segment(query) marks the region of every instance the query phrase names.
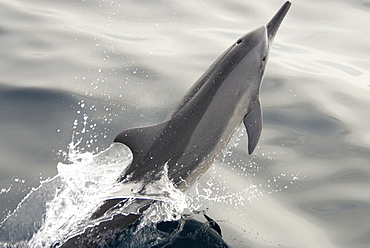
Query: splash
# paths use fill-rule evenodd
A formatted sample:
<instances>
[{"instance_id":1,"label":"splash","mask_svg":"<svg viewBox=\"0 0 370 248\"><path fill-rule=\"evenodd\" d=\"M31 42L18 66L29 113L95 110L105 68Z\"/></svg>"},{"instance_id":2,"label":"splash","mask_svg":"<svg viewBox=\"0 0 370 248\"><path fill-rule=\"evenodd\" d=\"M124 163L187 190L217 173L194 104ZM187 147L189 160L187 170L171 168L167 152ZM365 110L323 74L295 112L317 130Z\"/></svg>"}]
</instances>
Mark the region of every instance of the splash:
<instances>
[{"instance_id":1,"label":"splash","mask_svg":"<svg viewBox=\"0 0 370 248\"><path fill-rule=\"evenodd\" d=\"M70 233L75 233L79 228L83 230L86 220L97 207L106 197L114 187L116 180L120 174L130 163L132 159L132 154L128 147L121 144L114 144L109 148L102 152L96 155L88 152L82 153L78 152L76 148L80 141L75 142L77 143L72 142L69 146L69 158L72 163L64 164L60 163L57 165L58 171L58 175L50 179L43 181L38 188L34 189L23 199L14 212L7 217L0 225L0 242L5 242L13 244L21 245L25 243L27 247L38 247L41 245L52 245L55 240L61 239Z\"/></svg>"},{"instance_id":2,"label":"splash","mask_svg":"<svg viewBox=\"0 0 370 248\"><path fill-rule=\"evenodd\" d=\"M262 186L264 185L271 189L269 185L289 176L283 175L268 179L264 182L255 183L253 176L249 175L247 167L259 171L257 163L252 156L248 162L228 162L228 158L234 157L233 148L237 147L241 137L244 136L244 132L239 129L212 167L186 194L176 189L168 177L168 167L164 164L164 169L160 173L159 180L144 185L140 183L118 183L117 179L132 162L132 154L129 148L123 144L115 143L105 150L97 154L90 153L78 148L83 138L73 139L68 148L67 158L69 162L64 164L60 162L57 166L58 174L53 178L43 181L37 189L33 189L22 201L14 212L0 224L0 246L9 244L22 247L49 247L57 243L62 244L69 238L82 233L87 228L98 224L102 221L109 220L115 214L128 214L138 212L138 206L133 199L140 199L155 200L153 204L145 211L138 226L137 231L146 226L163 221L171 221L180 219L183 213L191 213L208 209L214 214L221 210L220 205L234 212L245 213L246 205L252 202L254 198L263 196ZM114 210L95 220L90 219L91 215L102 205L106 199L126 198L131 199L120 208ZM292 175L290 184L299 179L296 175ZM83 130L88 123L84 123Z\"/></svg>"},{"instance_id":3,"label":"splash","mask_svg":"<svg viewBox=\"0 0 370 248\"><path fill-rule=\"evenodd\" d=\"M15 211L2 222L0 228L0 244L31 247L49 247L57 243L62 243L71 237L83 232L88 227L96 225L101 221L111 218L114 214L128 214L134 212L133 206L126 205L101 219L90 220L91 216L105 200L114 198L145 199L157 200L145 213L141 221L139 228L154 222L179 219L186 205L185 195L175 188L168 177L168 169L165 165L159 180L146 185L129 183L123 184L116 180L132 161L132 154L129 148L122 144L116 143L97 155L87 152L80 152L77 147L82 140L70 142L68 155L69 163L61 163L57 164L58 174L53 178L43 181L39 187L33 190L24 198Z\"/></svg>"},{"instance_id":4,"label":"splash","mask_svg":"<svg viewBox=\"0 0 370 248\"><path fill-rule=\"evenodd\" d=\"M71 164L65 164L59 163L57 167L61 185L55 193L54 199L47 203L45 218L44 222L41 228L32 238L29 243L30 247L35 247L41 242L45 244L51 245L56 241L61 241L68 237L82 231L88 226L95 224L87 221L93 213L103 202L115 187L118 177L130 163L132 159L132 154L128 148L121 144L114 144L109 148L102 152L96 155L87 152L83 153L76 152L75 144L71 144L69 153Z\"/></svg>"},{"instance_id":5,"label":"splash","mask_svg":"<svg viewBox=\"0 0 370 248\"><path fill-rule=\"evenodd\" d=\"M152 204L146 212L141 221L139 228L147 225L151 223L157 223L161 221L171 221L180 219L181 215L188 206L187 196L182 192L176 188L171 181L168 176L168 167L165 163L164 169L161 173L161 176L159 180L149 184L145 186L143 193L144 196L157 200L154 204Z\"/></svg>"}]
</instances>

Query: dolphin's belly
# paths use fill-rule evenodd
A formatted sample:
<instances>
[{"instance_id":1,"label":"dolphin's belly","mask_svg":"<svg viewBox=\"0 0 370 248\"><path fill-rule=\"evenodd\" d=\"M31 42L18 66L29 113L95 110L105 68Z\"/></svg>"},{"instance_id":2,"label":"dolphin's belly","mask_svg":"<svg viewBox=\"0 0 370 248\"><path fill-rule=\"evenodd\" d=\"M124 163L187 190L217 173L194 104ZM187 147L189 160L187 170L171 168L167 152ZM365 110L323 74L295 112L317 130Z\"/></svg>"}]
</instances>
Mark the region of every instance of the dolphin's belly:
<instances>
[{"instance_id":1,"label":"dolphin's belly","mask_svg":"<svg viewBox=\"0 0 370 248\"><path fill-rule=\"evenodd\" d=\"M216 94L191 134L183 153L169 169L170 177L179 188L184 190L191 186L195 181L199 177L206 172L213 163L215 158L220 154L222 150L227 144L231 137L242 121L246 113L249 100L244 98L241 102L240 95L236 94L221 87Z\"/></svg>"}]
</instances>

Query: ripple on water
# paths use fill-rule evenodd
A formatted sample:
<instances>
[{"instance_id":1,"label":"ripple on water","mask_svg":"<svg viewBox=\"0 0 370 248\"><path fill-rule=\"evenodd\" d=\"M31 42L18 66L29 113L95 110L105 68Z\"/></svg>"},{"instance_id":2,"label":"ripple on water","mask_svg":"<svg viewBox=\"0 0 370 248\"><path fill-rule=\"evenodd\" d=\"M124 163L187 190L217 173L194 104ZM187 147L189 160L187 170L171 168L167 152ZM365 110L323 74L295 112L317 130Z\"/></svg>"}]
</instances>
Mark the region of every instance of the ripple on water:
<instances>
[{"instance_id":1,"label":"ripple on water","mask_svg":"<svg viewBox=\"0 0 370 248\"><path fill-rule=\"evenodd\" d=\"M360 71L353 68L349 66L332 61L318 60L315 61L317 62L324 65L328 66L346 73L352 76L360 76L364 74Z\"/></svg>"}]
</instances>

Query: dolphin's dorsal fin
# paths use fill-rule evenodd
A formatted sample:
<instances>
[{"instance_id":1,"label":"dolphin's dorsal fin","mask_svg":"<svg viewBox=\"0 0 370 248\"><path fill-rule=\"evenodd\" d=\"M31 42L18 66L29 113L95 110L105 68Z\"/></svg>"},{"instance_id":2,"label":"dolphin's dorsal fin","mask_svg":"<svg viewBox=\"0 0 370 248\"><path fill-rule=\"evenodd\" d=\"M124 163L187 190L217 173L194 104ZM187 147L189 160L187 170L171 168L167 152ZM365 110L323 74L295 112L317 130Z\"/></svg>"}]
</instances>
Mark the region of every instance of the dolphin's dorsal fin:
<instances>
[{"instance_id":1,"label":"dolphin's dorsal fin","mask_svg":"<svg viewBox=\"0 0 370 248\"><path fill-rule=\"evenodd\" d=\"M262 113L260 103L258 97L257 100L253 103L252 107L248 113L245 116L243 121L247 131L248 137L248 153L251 154L254 150L258 142L261 133L262 127Z\"/></svg>"},{"instance_id":2,"label":"dolphin's dorsal fin","mask_svg":"<svg viewBox=\"0 0 370 248\"><path fill-rule=\"evenodd\" d=\"M144 127L129 129L122 132L116 136L114 142L119 142L124 144L128 146L131 150L133 154L133 159L137 161L141 159L144 154L147 154L157 140L160 135L165 127L167 126L168 122L164 122L155 125Z\"/></svg>"}]
</instances>

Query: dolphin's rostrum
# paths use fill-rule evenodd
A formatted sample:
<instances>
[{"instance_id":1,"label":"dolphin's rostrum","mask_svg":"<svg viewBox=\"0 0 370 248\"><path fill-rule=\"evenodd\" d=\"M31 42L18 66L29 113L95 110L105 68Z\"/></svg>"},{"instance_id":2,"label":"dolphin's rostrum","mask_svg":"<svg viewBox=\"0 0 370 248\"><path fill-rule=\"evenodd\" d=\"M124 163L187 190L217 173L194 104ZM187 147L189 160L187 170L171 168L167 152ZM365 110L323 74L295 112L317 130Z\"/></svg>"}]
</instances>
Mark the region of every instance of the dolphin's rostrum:
<instances>
[{"instance_id":1,"label":"dolphin's rostrum","mask_svg":"<svg viewBox=\"0 0 370 248\"><path fill-rule=\"evenodd\" d=\"M266 26L261 27L243 36L234 43L213 63L188 92L175 110L161 123L156 125L125 130L116 137L114 141L123 143L129 147L133 154L133 160L131 164L118 180L123 183L131 183L139 182L144 185L141 192L145 196L145 185L158 179L166 164L168 171L168 177L177 188L183 191L190 187L212 164L217 156L229 141L236 128L243 122L248 135L248 153L252 153L256 147L261 133L262 125L262 116L259 98L259 91L272 41L291 4L288 0ZM86 239L96 236L105 237L104 232L112 233L113 229L123 229L135 222L154 201L146 199L133 199L140 209L134 214L124 215L116 214L112 220L102 222L97 226L89 228L82 234L72 238L65 243L65 247L71 246L92 244L96 241ZM92 219L100 218L108 211L122 206L130 199L109 199L93 214Z\"/></svg>"}]
</instances>

